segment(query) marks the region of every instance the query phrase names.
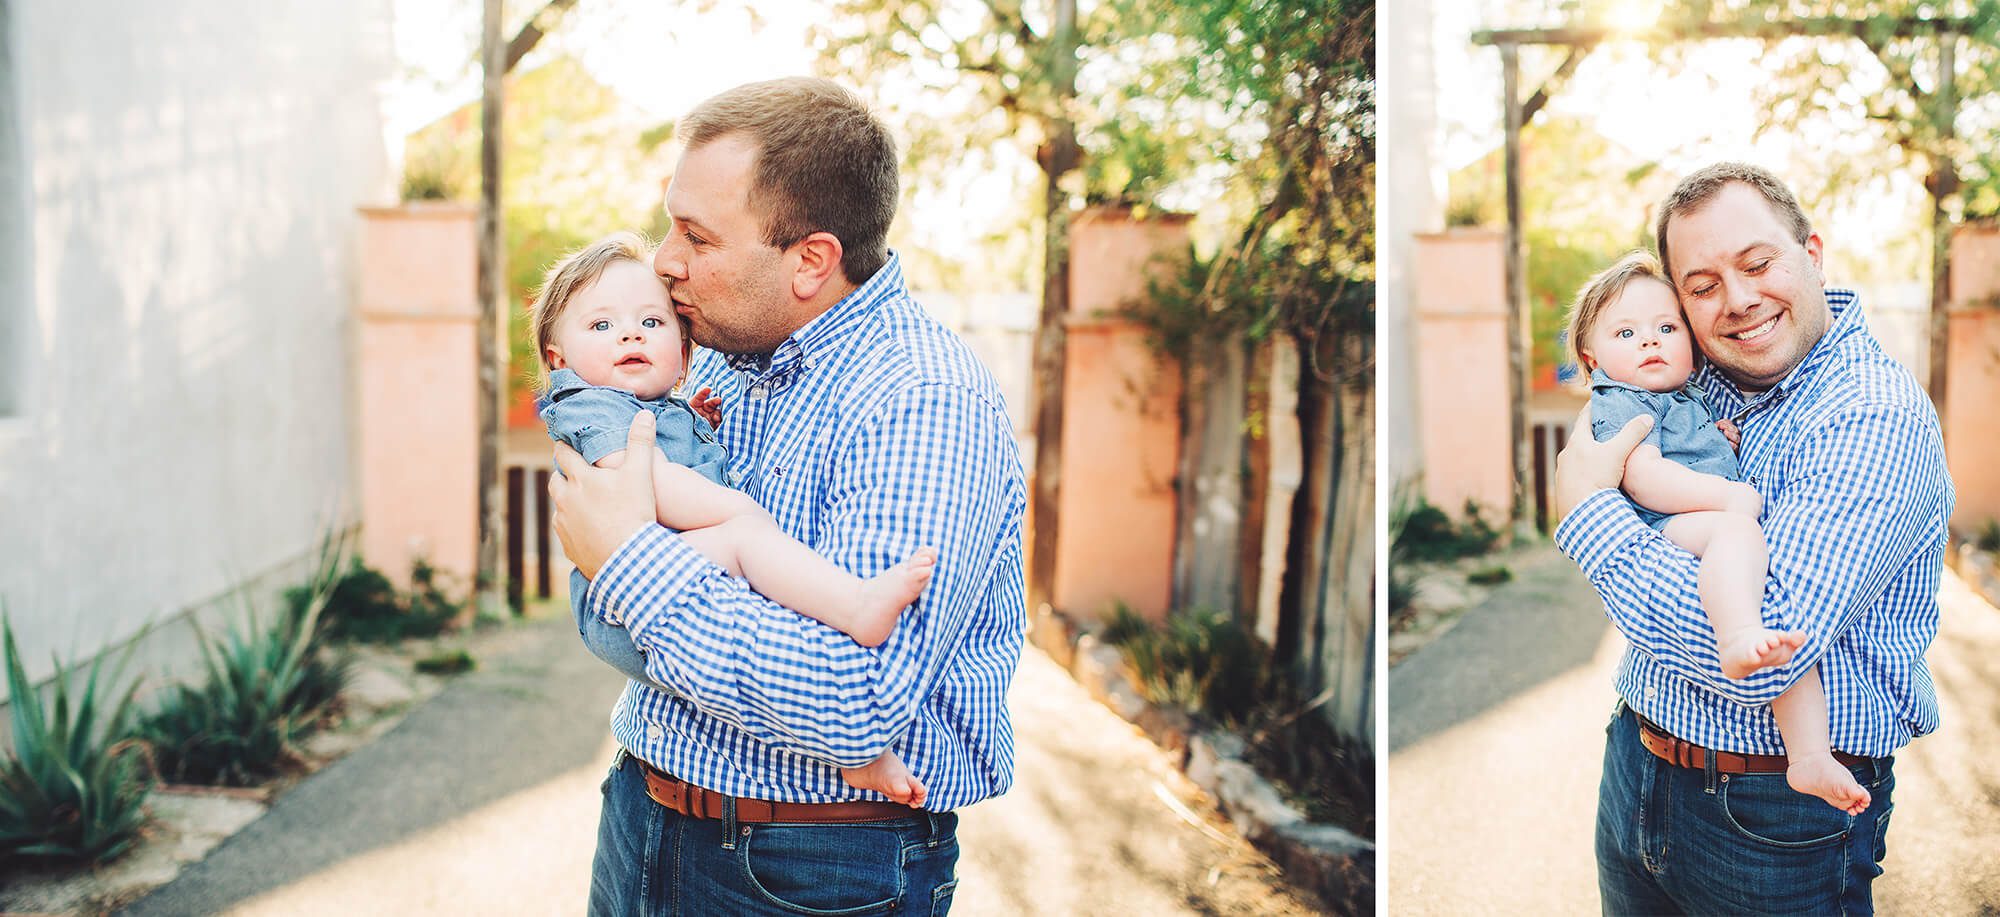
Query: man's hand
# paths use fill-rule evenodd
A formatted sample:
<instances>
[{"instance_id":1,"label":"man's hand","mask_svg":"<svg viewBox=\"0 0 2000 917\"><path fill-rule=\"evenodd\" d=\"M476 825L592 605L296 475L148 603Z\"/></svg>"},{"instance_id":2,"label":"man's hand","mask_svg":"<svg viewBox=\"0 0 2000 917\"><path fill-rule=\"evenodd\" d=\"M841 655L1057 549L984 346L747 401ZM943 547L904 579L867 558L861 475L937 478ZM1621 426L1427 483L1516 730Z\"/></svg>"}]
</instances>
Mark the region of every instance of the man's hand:
<instances>
[{"instance_id":1,"label":"man's hand","mask_svg":"<svg viewBox=\"0 0 2000 917\"><path fill-rule=\"evenodd\" d=\"M694 393L689 400L689 404L692 410L701 417L709 422L712 428L719 427L721 419L720 407L722 401L719 396L713 395L710 387L703 387Z\"/></svg>"},{"instance_id":2,"label":"man's hand","mask_svg":"<svg viewBox=\"0 0 2000 917\"><path fill-rule=\"evenodd\" d=\"M1558 521L1565 518L1578 504L1598 490L1619 487L1623 480L1625 463L1632 452L1651 430L1654 419L1649 415L1641 414L1628 421L1614 437L1601 443L1592 434L1589 404L1579 412L1576 424L1564 447L1557 456L1552 508Z\"/></svg>"},{"instance_id":3,"label":"man's hand","mask_svg":"<svg viewBox=\"0 0 2000 917\"><path fill-rule=\"evenodd\" d=\"M641 527L655 522L656 512L651 475L652 461L627 461L619 468L594 468L566 444L556 444L556 462L562 475L550 477L549 492L553 508L551 522L567 556L587 578L594 579L607 559ZM628 437L628 456L645 455L655 448L655 420L650 410L636 413Z\"/></svg>"}]
</instances>

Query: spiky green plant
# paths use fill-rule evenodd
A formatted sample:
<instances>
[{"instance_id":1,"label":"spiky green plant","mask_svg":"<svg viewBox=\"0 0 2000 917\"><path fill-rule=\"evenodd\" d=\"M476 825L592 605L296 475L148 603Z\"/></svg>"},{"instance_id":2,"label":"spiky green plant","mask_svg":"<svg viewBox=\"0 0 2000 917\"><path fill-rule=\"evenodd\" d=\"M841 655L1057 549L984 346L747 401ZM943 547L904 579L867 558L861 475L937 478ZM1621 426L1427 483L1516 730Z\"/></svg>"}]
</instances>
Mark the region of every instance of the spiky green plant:
<instances>
[{"instance_id":1,"label":"spiky green plant","mask_svg":"<svg viewBox=\"0 0 2000 917\"><path fill-rule=\"evenodd\" d=\"M219 639L197 630L206 677L199 685L176 685L157 710L143 719L138 732L153 745L160 776L173 781L221 785L249 785L278 772L296 753L297 741L310 731L346 681L350 660L323 652L319 623L345 558L345 542L330 535L322 543L314 576L303 589L304 601L289 604L269 629L261 626L254 603L243 597L243 624L230 626Z\"/></svg>"},{"instance_id":2,"label":"spiky green plant","mask_svg":"<svg viewBox=\"0 0 2000 917\"><path fill-rule=\"evenodd\" d=\"M145 819L142 806L150 781L141 765L145 749L128 738L135 681L119 692L103 679L103 655L92 663L73 708L69 691L70 669L57 660L48 710L30 683L9 621L2 615L12 731L13 753L0 761L0 860L35 858L98 861L112 859L131 845ZM116 681L123 659L109 680ZM101 703L111 694L108 712Z\"/></svg>"}]
</instances>

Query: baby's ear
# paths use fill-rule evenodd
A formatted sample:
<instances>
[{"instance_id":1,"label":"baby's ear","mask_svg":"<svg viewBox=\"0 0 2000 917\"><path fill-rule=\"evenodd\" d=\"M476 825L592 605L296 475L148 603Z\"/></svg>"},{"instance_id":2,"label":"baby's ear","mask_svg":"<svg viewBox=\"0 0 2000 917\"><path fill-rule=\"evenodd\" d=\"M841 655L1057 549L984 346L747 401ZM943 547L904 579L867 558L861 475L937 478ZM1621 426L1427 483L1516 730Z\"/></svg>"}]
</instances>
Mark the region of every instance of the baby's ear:
<instances>
[{"instance_id":1,"label":"baby's ear","mask_svg":"<svg viewBox=\"0 0 2000 917\"><path fill-rule=\"evenodd\" d=\"M549 369L553 370L565 368L566 365L561 353L557 348L552 346L547 349L545 360Z\"/></svg>"}]
</instances>

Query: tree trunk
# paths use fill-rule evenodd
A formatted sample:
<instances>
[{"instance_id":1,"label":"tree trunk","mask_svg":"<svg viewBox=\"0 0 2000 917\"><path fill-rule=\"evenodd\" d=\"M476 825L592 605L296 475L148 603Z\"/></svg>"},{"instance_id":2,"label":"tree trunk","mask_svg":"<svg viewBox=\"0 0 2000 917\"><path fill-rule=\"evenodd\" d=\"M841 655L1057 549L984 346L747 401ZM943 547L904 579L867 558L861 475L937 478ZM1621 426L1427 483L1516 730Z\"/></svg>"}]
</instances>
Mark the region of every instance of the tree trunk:
<instances>
[{"instance_id":1,"label":"tree trunk","mask_svg":"<svg viewBox=\"0 0 2000 917\"><path fill-rule=\"evenodd\" d=\"M1071 214L1062 180L1078 163L1075 129L1067 108L1074 96L1077 64L1076 0L1057 0L1054 26L1050 36L1052 84L1056 92L1055 110L1046 120L1046 144L1039 157L1046 177L1045 258L1041 308L1034 340L1035 441L1033 512L1034 526L1027 600L1030 615L1038 615L1045 606L1052 608L1059 518L1066 338L1065 324L1069 310L1069 229Z\"/></svg>"},{"instance_id":2,"label":"tree trunk","mask_svg":"<svg viewBox=\"0 0 2000 917\"><path fill-rule=\"evenodd\" d=\"M1955 35L1947 33L1939 37L1940 76L1935 98L1937 109L1934 116L1941 139L1932 158L1932 172L1927 183L1932 199L1932 282L1929 331L1929 391L1940 421L1945 417L1947 393L1948 310L1950 303L1950 248L1952 221L1948 203L1957 190L1957 177L1951 146L1955 132Z\"/></svg>"},{"instance_id":3,"label":"tree trunk","mask_svg":"<svg viewBox=\"0 0 2000 917\"><path fill-rule=\"evenodd\" d=\"M495 615L505 603L505 587L501 570L505 504L499 464L500 429L504 394L501 382L506 351L502 343L505 302L501 239L501 155L503 54L505 47L501 41L502 0L485 0L482 39L483 92L481 126L481 200L478 247L478 295L480 310L477 338L479 371L479 447L478 462L479 516L477 604L482 613Z\"/></svg>"}]
</instances>

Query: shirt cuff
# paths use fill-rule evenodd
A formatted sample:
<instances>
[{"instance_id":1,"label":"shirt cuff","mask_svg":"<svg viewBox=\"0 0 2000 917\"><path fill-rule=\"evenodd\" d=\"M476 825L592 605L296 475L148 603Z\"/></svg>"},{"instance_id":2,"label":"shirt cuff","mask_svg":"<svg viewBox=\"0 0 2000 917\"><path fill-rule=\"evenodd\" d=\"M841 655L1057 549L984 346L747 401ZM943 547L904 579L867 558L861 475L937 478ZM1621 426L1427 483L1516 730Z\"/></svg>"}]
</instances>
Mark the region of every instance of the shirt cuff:
<instances>
[{"instance_id":1,"label":"shirt cuff","mask_svg":"<svg viewBox=\"0 0 2000 917\"><path fill-rule=\"evenodd\" d=\"M1586 575L1594 578L1615 553L1645 537L1647 529L1619 490L1608 487L1595 492L1575 507L1557 526L1553 538L1557 547L1576 562Z\"/></svg>"},{"instance_id":2,"label":"shirt cuff","mask_svg":"<svg viewBox=\"0 0 2000 917\"><path fill-rule=\"evenodd\" d=\"M667 599L677 595L711 563L707 558L689 546L671 530L657 524L648 524L641 527L615 551L592 581L586 606L594 616L632 631L664 614Z\"/></svg>"}]
</instances>

